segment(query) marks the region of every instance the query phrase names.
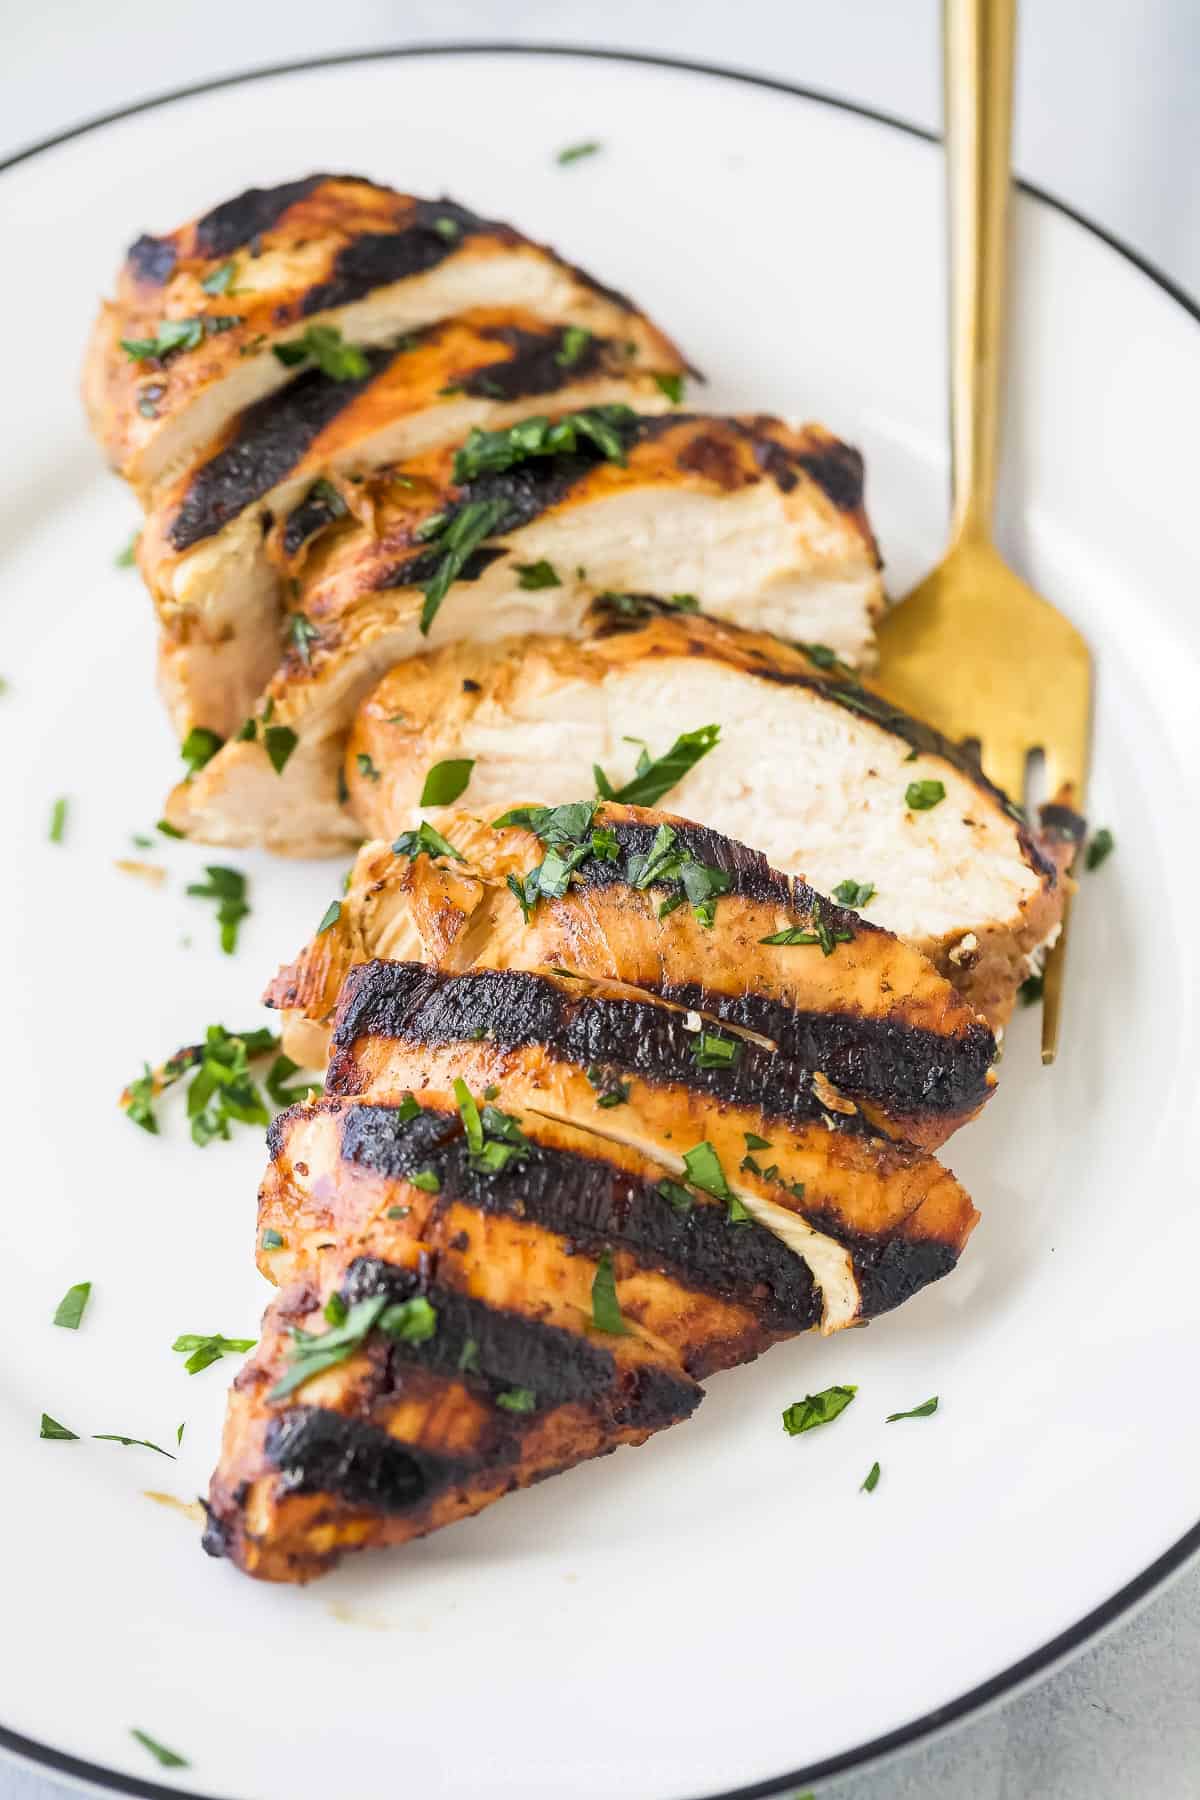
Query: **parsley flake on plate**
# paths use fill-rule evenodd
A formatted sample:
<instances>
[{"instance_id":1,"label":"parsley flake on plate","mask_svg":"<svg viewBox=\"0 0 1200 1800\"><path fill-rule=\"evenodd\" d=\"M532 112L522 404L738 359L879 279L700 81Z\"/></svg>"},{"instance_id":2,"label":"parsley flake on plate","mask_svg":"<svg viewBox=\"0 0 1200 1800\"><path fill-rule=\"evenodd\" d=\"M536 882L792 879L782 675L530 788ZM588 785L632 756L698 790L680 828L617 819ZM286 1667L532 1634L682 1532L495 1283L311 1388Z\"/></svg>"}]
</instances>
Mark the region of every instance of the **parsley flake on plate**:
<instances>
[{"instance_id":1,"label":"parsley flake on plate","mask_svg":"<svg viewBox=\"0 0 1200 1800\"><path fill-rule=\"evenodd\" d=\"M216 901L220 944L223 953L231 954L236 950L239 924L251 911L246 899L247 879L243 874L231 868L216 865L205 867L207 883L189 883L185 892L190 896Z\"/></svg>"},{"instance_id":2,"label":"parsley flake on plate","mask_svg":"<svg viewBox=\"0 0 1200 1800\"><path fill-rule=\"evenodd\" d=\"M894 1422L908 1418L922 1418L931 1416L938 1410L939 1402L938 1396L934 1396L909 1411L895 1413L887 1416L886 1422Z\"/></svg>"},{"instance_id":3,"label":"parsley flake on plate","mask_svg":"<svg viewBox=\"0 0 1200 1800\"><path fill-rule=\"evenodd\" d=\"M253 1348L257 1340L228 1338L221 1334L202 1335L196 1334L180 1334L172 1344L173 1351L187 1355L187 1360L184 1365L185 1372L190 1375L200 1372L227 1354L241 1354Z\"/></svg>"},{"instance_id":4,"label":"parsley flake on plate","mask_svg":"<svg viewBox=\"0 0 1200 1800\"><path fill-rule=\"evenodd\" d=\"M835 1385L789 1405L782 1414L784 1428L789 1436L796 1435L833 1421L851 1403L857 1392L857 1385Z\"/></svg>"},{"instance_id":5,"label":"parsley flake on plate","mask_svg":"<svg viewBox=\"0 0 1200 1800\"><path fill-rule=\"evenodd\" d=\"M58 1306L53 1317L54 1325L74 1330L78 1329L90 1298L92 1283L88 1281L76 1284L69 1288Z\"/></svg>"}]
</instances>

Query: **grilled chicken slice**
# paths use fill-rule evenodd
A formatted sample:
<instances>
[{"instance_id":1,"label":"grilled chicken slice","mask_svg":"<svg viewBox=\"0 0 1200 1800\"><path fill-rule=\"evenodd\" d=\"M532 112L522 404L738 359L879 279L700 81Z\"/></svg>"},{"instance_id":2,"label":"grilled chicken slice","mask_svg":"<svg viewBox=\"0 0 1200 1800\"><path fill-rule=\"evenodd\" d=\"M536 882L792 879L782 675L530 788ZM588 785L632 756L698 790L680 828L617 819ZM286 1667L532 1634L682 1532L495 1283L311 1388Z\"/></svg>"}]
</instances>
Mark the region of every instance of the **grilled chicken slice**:
<instances>
[{"instance_id":1,"label":"grilled chicken slice","mask_svg":"<svg viewBox=\"0 0 1200 1800\"><path fill-rule=\"evenodd\" d=\"M263 999L285 1011L284 1048L302 1066L323 1067L334 1006L352 965L377 958L416 960L453 973L471 969L564 970L586 981L638 991L696 1014L697 1037L710 1023L746 1033L827 1080L827 1093L855 1103L888 1134L933 1149L976 1113L993 1091L996 1044L989 1026L917 950L770 867L765 858L732 840L664 813L610 804L570 809L541 823L542 838L518 825L497 829L465 813L443 812L439 824L453 854L439 854L436 841L401 840L401 852L380 841L363 847L338 914L273 981ZM665 826L674 854L721 873L728 883L706 925L688 904L660 912L681 894L679 875L666 874L642 888L632 880ZM540 865L557 839L560 856L591 841L592 832L610 835L613 860L585 855L564 892L539 898L527 918L508 884ZM826 943L765 943L782 931L811 931L815 911L829 934Z\"/></svg>"},{"instance_id":2,"label":"grilled chicken slice","mask_svg":"<svg viewBox=\"0 0 1200 1800\"><path fill-rule=\"evenodd\" d=\"M703 1395L696 1382L819 1323L835 1288L865 1316L885 1311L952 1268L976 1216L949 1176L883 1166L906 1153L882 1143L873 1167L823 1126L828 1155L814 1154L815 1129L779 1126L780 1152L814 1164L813 1185L859 1220L859 1232L822 1216L823 1239L803 1220L795 1193L744 1173L746 1205L670 1181L660 1160L579 1122L548 1117L535 1103L517 1116L431 1090L409 1095L376 1087L364 1100L333 1095L280 1116L270 1134L272 1161L260 1198L260 1238L264 1273L286 1284L234 1389L210 1501L206 1548L261 1578L299 1582L324 1572L344 1550L402 1542L477 1511L509 1491L688 1417ZM343 1356L301 1384L293 1331L322 1334L329 1296L344 1322ZM599 1120L627 1107L652 1112L651 1084L637 1077L622 1108L581 1110ZM362 987L343 1020L349 1034L361 1023ZM386 998L375 988L374 1010L390 1030Z\"/></svg>"},{"instance_id":3,"label":"grilled chicken slice","mask_svg":"<svg viewBox=\"0 0 1200 1800\"><path fill-rule=\"evenodd\" d=\"M348 746L344 771L352 808L370 837L390 837L412 823L428 768L444 759L474 760L463 804L486 820L531 799L553 806L594 791L597 764L616 788L633 776L638 739L660 756L681 733L718 723L721 740L668 791L671 809L763 851L770 864L830 894L846 881L870 890L859 910L924 953L994 1025L1005 1022L1032 956L1058 929L1073 844L1053 831L1034 839L1005 798L959 750L835 666L823 647L796 648L713 619L663 613L646 600L613 614L582 643L544 637L505 644L462 643L398 666L361 707Z\"/></svg>"},{"instance_id":4,"label":"grilled chicken slice","mask_svg":"<svg viewBox=\"0 0 1200 1800\"><path fill-rule=\"evenodd\" d=\"M348 517L333 520L297 550L298 608L305 622L265 695L256 718L168 801L167 817L176 828L205 843L258 844L289 854L335 853L362 835L340 798L342 754L354 709L387 668L427 647L472 638L486 643L516 633L577 633L596 593L648 584L660 592L692 595L702 607L790 635L817 637L856 658L866 654L882 599L876 548L863 512L861 459L817 425L794 429L768 418L646 417L613 409L586 415L574 449L547 453L544 420L414 460L398 475L363 485L361 506L371 508L372 529Z\"/></svg>"},{"instance_id":5,"label":"grilled chicken slice","mask_svg":"<svg viewBox=\"0 0 1200 1800\"><path fill-rule=\"evenodd\" d=\"M373 516L358 492L364 474L462 441L473 428L502 428L540 409L554 416L596 405L626 403L649 415L667 409L680 363L672 354L653 372L639 362L647 347L627 337L600 337L577 325L548 324L526 308L479 308L366 352L366 371L358 380L335 379L314 366L237 417L181 474L155 491L139 543L138 562L153 595L160 622L160 683L179 739L197 725L227 739L240 727L279 664L285 625L284 572L296 550L331 513L349 510L369 529Z\"/></svg>"},{"instance_id":6,"label":"grilled chicken slice","mask_svg":"<svg viewBox=\"0 0 1200 1800\"><path fill-rule=\"evenodd\" d=\"M871 1281L855 1268L854 1245L870 1238L873 1268L885 1245L902 1242L962 1246L975 1216L963 1189L927 1152L889 1140L855 1108L840 1106L824 1079L776 1052L742 1039L739 1055L716 1062L700 1054L686 1015L642 995L607 993L558 975L493 970L451 974L410 963L374 962L353 968L344 985L334 1028L325 1093L340 1097L450 1088L460 1079L475 1093L495 1085L508 1106L562 1120L629 1146L663 1165L675 1180L688 1180L688 1153L704 1144L719 1168L718 1198L730 1193L756 1220L780 1234L807 1264L821 1297L821 1329L836 1330L871 1312ZM767 1146L749 1154L746 1134Z\"/></svg>"},{"instance_id":7,"label":"grilled chicken slice","mask_svg":"<svg viewBox=\"0 0 1200 1800\"><path fill-rule=\"evenodd\" d=\"M252 188L163 237L142 236L132 245L119 274L116 299L101 307L84 369L84 397L93 430L115 467L143 494L173 474L247 409L285 385L304 363L304 340L313 328L333 329L349 345L372 347L394 344L401 335L479 306L524 307L548 323L572 325L631 344L637 365L676 374L686 367L676 349L629 301L506 225L483 219L452 200L422 200L357 177L317 174L267 189ZM179 340L158 357L144 352L164 336Z\"/></svg>"}]
</instances>

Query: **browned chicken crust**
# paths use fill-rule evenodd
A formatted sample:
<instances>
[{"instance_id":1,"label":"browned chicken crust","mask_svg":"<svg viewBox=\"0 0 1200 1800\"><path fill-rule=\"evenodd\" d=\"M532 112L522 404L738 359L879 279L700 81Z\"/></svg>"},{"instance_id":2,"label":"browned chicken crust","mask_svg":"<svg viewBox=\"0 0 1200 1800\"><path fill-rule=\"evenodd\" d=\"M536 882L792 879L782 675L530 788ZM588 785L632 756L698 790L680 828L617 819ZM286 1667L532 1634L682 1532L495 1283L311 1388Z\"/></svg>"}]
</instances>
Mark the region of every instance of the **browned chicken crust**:
<instances>
[{"instance_id":1,"label":"browned chicken crust","mask_svg":"<svg viewBox=\"0 0 1200 1800\"><path fill-rule=\"evenodd\" d=\"M620 855L612 865L588 858L563 896L540 898L527 922L508 884L540 864L546 848L530 831L514 825L499 830L465 812L443 813L439 828L458 856L396 853L388 843L369 843L360 854L338 914L271 983L263 999L284 1011L284 1050L304 1066L323 1067L336 999L350 967L372 959L421 960L439 969L564 969L577 977L644 992L769 1043L822 1075L891 1135L934 1148L976 1113L994 1089L995 1039L983 1020L917 950L778 873L747 848L663 812L608 804L595 809L593 827L613 832ZM665 824L701 863L726 871L731 885L706 926L687 905L659 914L674 884L633 887L626 873L627 861ZM762 941L782 930L810 928L814 902L830 929L848 935L826 957L819 943L780 945Z\"/></svg>"},{"instance_id":2,"label":"browned chicken crust","mask_svg":"<svg viewBox=\"0 0 1200 1800\"><path fill-rule=\"evenodd\" d=\"M119 275L115 299L103 306L93 334L84 371L84 397L93 430L117 469L144 492L225 428L231 418L286 384L294 370L272 354L277 346L297 343L311 326L333 326L350 344L374 346L477 305L529 304L543 318L630 340L646 366L680 373L686 365L673 345L629 302L507 225L483 219L452 200L422 200L354 176L317 174L268 189L250 189L163 237L141 236L131 248ZM158 340L164 322L198 321L195 339L158 357L132 358L121 345Z\"/></svg>"}]
</instances>

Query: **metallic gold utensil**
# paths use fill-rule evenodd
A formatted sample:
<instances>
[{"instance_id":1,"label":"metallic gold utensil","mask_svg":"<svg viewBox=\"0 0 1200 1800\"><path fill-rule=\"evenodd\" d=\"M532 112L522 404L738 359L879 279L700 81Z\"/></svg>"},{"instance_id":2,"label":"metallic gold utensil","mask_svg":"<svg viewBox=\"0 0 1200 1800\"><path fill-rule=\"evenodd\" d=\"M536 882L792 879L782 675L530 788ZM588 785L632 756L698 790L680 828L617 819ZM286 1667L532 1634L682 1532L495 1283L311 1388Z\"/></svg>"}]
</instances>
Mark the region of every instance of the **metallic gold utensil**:
<instances>
[{"instance_id":1,"label":"metallic gold utensil","mask_svg":"<svg viewBox=\"0 0 1200 1800\"><path fill-rule=\"evenodd\" d=\"M992 524L998 448L1016 0L944 0L945 126L950 253L950 376L953 504L950 545L942 561L891 613L881 626L879 683L897 702L956 740L978 740L984 772L1019 803L1025 799L1028 753L1043 752L1045 797L1081 811L1088 768L1091 657L1084 639L1058 611L1012 572L994 546ZM1045 967L1041 1060L1052 1063L1057 1049L1069 901L1058 940Z\"/></svg>"}]
</instances>

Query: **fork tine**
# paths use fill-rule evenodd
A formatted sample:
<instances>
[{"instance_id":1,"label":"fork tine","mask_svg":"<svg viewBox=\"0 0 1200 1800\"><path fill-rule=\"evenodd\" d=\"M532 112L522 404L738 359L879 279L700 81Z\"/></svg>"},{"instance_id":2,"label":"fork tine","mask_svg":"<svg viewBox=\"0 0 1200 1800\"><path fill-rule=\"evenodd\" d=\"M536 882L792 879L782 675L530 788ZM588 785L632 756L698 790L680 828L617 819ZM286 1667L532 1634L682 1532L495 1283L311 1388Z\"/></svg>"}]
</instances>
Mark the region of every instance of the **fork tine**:
<instances>
[{"instance_id":1,"label":"fork tine","mask_svg":"<svg viewBox=\"0 0 1200 1800\"><path fill-rule=\"evenodd\" d=\"M1044 1067L1054 1063L1057 1054L1059 1027L1071 906L1071 898L1068 894L1064 902L1059 936L1046 958L1043 973L1043 998L1041 1044L1041 1057Z\"/></svg>"},{"instance_id":2,"label":"fork tine","mask_svg":"<svg viewBox=\"0 0 1200 1800\"><path fill-rule=\"evenodd\" d=\"M983 772L1019 806L1023 803L1025 788L1027 751L1020 743L996 740L985 745L982 754Z\"/></svg>"}]
</instances>

